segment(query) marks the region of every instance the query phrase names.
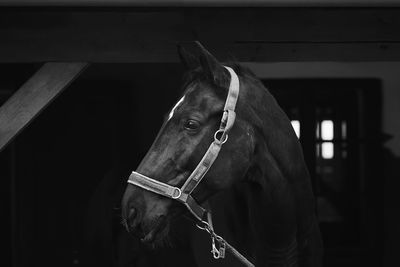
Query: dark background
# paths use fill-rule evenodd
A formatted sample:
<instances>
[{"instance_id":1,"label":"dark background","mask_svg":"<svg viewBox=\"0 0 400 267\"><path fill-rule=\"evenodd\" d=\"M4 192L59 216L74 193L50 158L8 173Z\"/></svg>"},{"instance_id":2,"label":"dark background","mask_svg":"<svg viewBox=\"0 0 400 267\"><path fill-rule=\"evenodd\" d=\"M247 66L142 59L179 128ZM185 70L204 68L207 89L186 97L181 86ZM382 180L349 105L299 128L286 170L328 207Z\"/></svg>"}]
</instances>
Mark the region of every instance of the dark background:
<instances>
[{"instance_id":1,"label":"dark background","mask_svg":"<svg viewBox=\"0 0 400 267\"><path fill-rule=\"evenodd\" d=\"M1 104L47 61L90 61L92 65L29 125L0 155L1 198L3 219L2 236L4 266L82 266L98 257L97 266L111 266L108 260L126 252L112 244L121 244L118 207L125 181L150 146L161 124L164 115L178 98L183 68L178 62L175 45L177 41L198 39L221 60L236 60L247 64L273 93L290 118L301 122L300 139L311 175L326 251L325 266L398 266L397 241L400 234L398 206L398 178L400 119L400 59L398 47L400 40L400 10L391 8L341 8L187 9L171 8L162 9L82 8L2 8L0 12L0 98ZM331 120L335 123L334 158L327 160L317 153L324 142L316 133L317 125L324 120ZM347 124L347 135L343 137L340 126L343 121Z\"/></svg>"}]
</instances>

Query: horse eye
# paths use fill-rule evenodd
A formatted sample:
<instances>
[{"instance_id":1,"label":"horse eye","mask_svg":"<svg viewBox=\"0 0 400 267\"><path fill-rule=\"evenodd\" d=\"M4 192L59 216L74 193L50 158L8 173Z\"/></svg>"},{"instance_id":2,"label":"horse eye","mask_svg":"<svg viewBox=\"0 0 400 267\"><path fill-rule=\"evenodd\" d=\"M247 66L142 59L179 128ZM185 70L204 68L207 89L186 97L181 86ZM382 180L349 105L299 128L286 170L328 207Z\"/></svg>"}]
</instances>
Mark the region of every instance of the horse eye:
<instances>
[{"instance_id":1,"label":"horse eye","mask_svg":"<svg viewBox=\"0 0 400 267\"><path fill-rule=\"evenodd\" d=\"M184 128L188 130L196 130L198 129L200 125L198 121L192 120L190 119L186 121L184 125Z\"/></svg>"}]
</instances>

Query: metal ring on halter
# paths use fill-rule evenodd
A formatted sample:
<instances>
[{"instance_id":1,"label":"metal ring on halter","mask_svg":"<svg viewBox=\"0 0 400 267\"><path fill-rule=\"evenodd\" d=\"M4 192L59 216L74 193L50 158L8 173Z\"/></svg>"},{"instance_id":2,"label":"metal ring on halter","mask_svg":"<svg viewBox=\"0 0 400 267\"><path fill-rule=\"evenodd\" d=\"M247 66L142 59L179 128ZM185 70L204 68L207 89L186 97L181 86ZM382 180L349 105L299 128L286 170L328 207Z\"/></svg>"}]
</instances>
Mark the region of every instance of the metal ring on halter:
<instances>
[{"instance_id":1,"label":"metal ring on halter","mask_svg":"<svg viewBox=\"0 0 400 267\"><path fill-rule=\"evenodd\" d=\"M179 188L175 188L172 196L173 199L178 199L180 198L182 193L180 189Z\"/></svg>"},{"instance_id":2,"label":"metal ring on halter","mask_svg":"<svg viewBox=\"0 0 400 267\"><path fill-rule=\"evenodd\" d=\"M225 130L224 129L220 129L216 131L214 135L214 141L220 143L221 145L225 143L228 139L228 134L225 135L225 139L222 141L217 138L217 136L219 133L223 133L222 134L221 138L222 137Z\"/></svg>"}]
</instances>

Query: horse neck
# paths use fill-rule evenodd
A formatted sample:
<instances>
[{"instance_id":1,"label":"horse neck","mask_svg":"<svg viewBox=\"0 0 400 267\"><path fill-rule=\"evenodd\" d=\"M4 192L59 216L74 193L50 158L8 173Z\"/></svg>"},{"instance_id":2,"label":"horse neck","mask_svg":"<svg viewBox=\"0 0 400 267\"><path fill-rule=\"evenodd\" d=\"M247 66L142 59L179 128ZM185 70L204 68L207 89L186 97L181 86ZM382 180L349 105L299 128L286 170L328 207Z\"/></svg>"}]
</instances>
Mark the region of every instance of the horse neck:
<instances>
[{"instance_id":1,"label":"horse neck","mask_svg":"<svg viewBox=\"0 0 400 267\"><path fill-rule=\"evenodd\" d=\"M263 86L260 82L254 81L246 86L254 88L245 88L247 92L247 106L242 106L242 110L254 130L255 143L253 160L245 179L251 186L248 198L249 214L249 219L262 242L266 242L265 246L275 250L286 250L291 249L293 242L297 240L302 242L303 236L307 234L315 218L313 209L314 201L308 172L304 160L301 147L286 115L281 109L273 97Z\"/></svg>"},{"instance_id":2,"label":"horse neck","mask_svg":"<svg viewBox=\"0 0 400 267\"><path fill-rule=\"evenodd\" d=\"M228 215L235 218L229 221L234 222L232 226L235 237L240 243L252 242L256 244L260 244L264 247L268 246L277 248L281 248L292 242L296 229L296 222L293 205L294 201L287 177L287 172L291 171L290 166L301 157L301 149L300 156L294 161L290 162L286 148L295 151L300 148L292 140L293 134L288 127L289 121L274 99L258 80L251 79L241 79L241 87L243 91L241 97L245 100L240 102L238 109L242 121L246 121L253 127L255 145L252 165L246 175L245 182L234 185L230 193L233 197L224 202L235 207ZM223 211L228 214L229 208ZM286 238L281 237L286 234ZM270 244L261 244L265 242Z\"/></svg>"},{"instance_id":3,"label":"horse neck","mask_svg":"<svg viewBox=\"0 0 400 267\"><path fill-rule=\"evenodd\" d=\"M292 224L287 228L287 218L279 214L289 210L277 205L266 196L258 184L247 181L237 183L230 189L221 193L214 198L212 204L213 218L216 220L214 225L218 234L222 236L232 245L249 259L258 265L264 266L268 258L281 258L282 254L286 257L290 251L293 251L293 241L295 241L295 228ZM255 173L249 173L249 179L254 178Z\"/></svg>"},{"instance_id":4,"label":"horse neck","mask_svg":"<svg viewBox=\"0 0 400 267\"><path fill-rule=\"evenodd\" d=\"M253 133L255 141L253 166L258 167L262 172L261 176L267 180L271 180L270 176L271 172L280 174L285 179L292 183L296 179L309 184L309 175L304 160L301 146L293 130L289 119L269 92L258 80L253 80L246 84L246 93L244 96L245 102L250 103L241 107L246 119L253 129ZM303 178L294 178L299 176ZM269 166L265 166L267 162Z\"/></svg>"}]
</instances>

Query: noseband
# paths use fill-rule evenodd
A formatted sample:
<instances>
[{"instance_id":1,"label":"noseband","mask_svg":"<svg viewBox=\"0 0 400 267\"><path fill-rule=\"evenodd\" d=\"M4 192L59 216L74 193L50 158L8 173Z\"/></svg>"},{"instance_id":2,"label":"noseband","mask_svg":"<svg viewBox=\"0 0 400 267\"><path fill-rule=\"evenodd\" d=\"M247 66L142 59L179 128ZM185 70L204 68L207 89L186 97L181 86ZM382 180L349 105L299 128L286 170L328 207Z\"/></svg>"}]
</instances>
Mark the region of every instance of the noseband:
<instances>
[{"instance_id":1,"label":"noseband","mask_svg":"<svg viewBox=\"0 0 400 267\"><path fill-rule=\"evenodd\" d=\"M200 223L199 228L206 231L210 234L212 241L212 252L215 259L224 258L225 253L225 249L228 249L248 266L254 266L245 258L222 238L215 233L212 226L211 215L207 210L197 203L195 199L191 195L194 190L199 184L210 168L216 159L220 151L223 144L227 141L229 132L234 124L236 116L235 109L239 93L239 78L231 67L224 66L229 72L231 77L229 89L224 108L224 110L219 129L215 132L213 141L197 166L181 188L170 185L151 178L137 172L132 172L127 182L146 190L178 201L185 205L186 207ZM219 249L216 248L215 241L219 242Z\"/></svg>"}]
</instances>

